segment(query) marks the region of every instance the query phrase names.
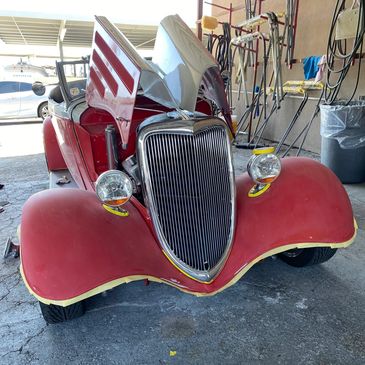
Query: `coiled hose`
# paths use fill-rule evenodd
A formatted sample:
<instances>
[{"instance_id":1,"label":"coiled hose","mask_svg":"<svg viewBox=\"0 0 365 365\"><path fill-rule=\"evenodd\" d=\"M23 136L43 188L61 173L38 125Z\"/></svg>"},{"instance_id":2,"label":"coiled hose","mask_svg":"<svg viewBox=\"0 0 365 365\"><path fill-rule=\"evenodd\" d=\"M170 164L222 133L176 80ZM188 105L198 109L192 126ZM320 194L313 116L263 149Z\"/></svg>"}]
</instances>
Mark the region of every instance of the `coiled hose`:
<instances>
[{"instance_id":1,"label":"coiled hose","mask_svg":"<svg viewBox=\"0 0 365 365\"><path fill-rule=\"evenodd\" d=\"M356 35L353 41L353 45L351 50L347 52L347 46L348 40L336 40L335 38L337 21L342 11L345 10L345 6L346 0L338 0L335 9L331 25L330 30L327 48L327 78L324 92L325 104L331 104L336 100L342 85L351 66L354 62L355 58L359 58L358 62L357 75L356 81L351 95L347 101L347 105L352 100L356 92L359 82L361 69L363 38L365 33L365 16L364 12L365 8L365 0L358 0L359 8L359 16L357 26ZM341 67L335 65L341 63Z\"/></svg>"},{"instance_id":2,"label":"coiled hose","mask_svg":"<svg viewBox=\"0 0 365 365\"><path fill-rule=\"evenodd\" d=\"M223 30L223 34L219 35L216 40L217 43L215 53L215 58L219 66L219 69L223 79L230 106L231 106L232 97L231 92L231 86L232 64L232 53L230 45L231 39L231 26L227 23L222 23ZM214 47L211 45L211 49Z\"/></svg>"}]
</instances>

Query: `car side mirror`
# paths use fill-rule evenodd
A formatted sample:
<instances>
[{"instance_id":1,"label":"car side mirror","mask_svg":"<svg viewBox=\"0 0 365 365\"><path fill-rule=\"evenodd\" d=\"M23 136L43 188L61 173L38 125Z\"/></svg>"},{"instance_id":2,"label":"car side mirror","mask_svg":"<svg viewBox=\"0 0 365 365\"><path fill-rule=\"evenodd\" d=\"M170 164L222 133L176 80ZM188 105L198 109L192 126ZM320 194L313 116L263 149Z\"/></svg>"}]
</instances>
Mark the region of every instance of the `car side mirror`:
<instances>
[{"instance_id":1,"label":"car side mirror","mask_svg":"<svg viewBox=\"0 0 365 365\"><path fill-rule=\"evenodd\" d=\"M32 85L32 91L33 91L35 95L39 96L43 96L44 95L46 91L46 87L44 86L42 82L34 82Z\"/></svg>"}]
</instances>

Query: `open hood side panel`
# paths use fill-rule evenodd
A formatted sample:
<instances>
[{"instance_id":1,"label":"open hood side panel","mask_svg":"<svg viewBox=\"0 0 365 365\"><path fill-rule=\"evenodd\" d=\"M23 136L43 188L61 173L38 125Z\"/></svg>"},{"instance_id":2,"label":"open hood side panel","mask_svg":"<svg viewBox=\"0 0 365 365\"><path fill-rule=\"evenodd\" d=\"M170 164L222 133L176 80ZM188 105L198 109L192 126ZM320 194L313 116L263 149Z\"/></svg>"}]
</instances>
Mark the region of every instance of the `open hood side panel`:
<instances>
[{"instance_id":1,"label":"open hood side panel","mask_svg":"<svg viewBox=\"0 0 365 365\"><path fill-rule=\"evenodd\" d=\"M164 18L159 27L155 43L154 53L152 61L157 66L161 73L164 81L179 108L193 112L195 110L195 106L203 75L208 68L217 67L217 63L204 47L194 34L178 15L172 15Z\"/></svg>"},{"instance_id":2,"label":"open hood side panel","mask_svg":"<svg viewBox=\"0 0 365 365\"><path fill-rule=\"evenodd\" d=\"M96 21L90 64L90 74L87 82L86 93L86 97L87 103L91 106L107 110L115 119L120 131L123 144L126 145L128 142L130 123L132 117L141 71L145 61L138 54L130 43L118 29L104 17L96 17Z\"/></svg>"},{"instance_id":3,"label":"open hood side panel","mask_svg":"<svg viewBox=\"0 0 365 365\"><path fill-rule=\"evenodd\" d=\"M115 119L120 130L123 146L128 143L130 123L132 117L138 86L143 90L144 95L168 108L195 111L197 96L202 85L205 97L215 102L220 109L228 124L231 128L230 112L224 90L224 84L215 61L192 32L177 14L163 19L159 28L155 44L153 62L149 62L140 56L134 47L120 31L104 17L96 17L92 54L90 62L90 75L87 82L86 95L87 103L91 106L100 108L110 112Z\"/></svg>"}]
</instances>

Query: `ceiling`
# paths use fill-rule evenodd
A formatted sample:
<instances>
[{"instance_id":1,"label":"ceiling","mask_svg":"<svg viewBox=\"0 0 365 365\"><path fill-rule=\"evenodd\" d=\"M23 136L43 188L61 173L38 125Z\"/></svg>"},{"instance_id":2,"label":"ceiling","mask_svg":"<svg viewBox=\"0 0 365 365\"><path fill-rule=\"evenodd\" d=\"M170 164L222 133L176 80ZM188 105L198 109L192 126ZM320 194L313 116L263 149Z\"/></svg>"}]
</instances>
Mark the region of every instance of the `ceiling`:
<instances>
[{"instance_id":1,"label":"ceiling","mask_svg":"<svg viewBox=\"0 0 365 365\"><path fill-rule=\"evenodd\" d=\"M57 46L59 37L63 35L63 47L91 47L93 34L94 22L90 21L46 19L23 17L0 16L0 40L9 45L51 46ZM120 31L125 35L134 46L141 49L153 49L155 39L157 30L157 26L115 24ZM61 30L66 28L66 32Z\"/></svg>"}]
</instances>

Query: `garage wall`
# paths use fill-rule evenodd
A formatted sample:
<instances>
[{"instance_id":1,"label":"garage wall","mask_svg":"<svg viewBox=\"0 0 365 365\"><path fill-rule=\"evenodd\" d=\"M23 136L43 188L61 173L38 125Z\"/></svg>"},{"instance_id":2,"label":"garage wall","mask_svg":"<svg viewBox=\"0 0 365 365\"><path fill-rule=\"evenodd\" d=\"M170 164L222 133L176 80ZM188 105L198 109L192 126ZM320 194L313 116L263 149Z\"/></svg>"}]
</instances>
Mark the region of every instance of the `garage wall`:
<instances>
[{"instance_id":1,"label":"garage wall","mask_svg":"<svg viewBox=\"0 0 365 365\"><path fill-rule=\"evenodd\" d=\"M285 64L283 66L283 80L304 80L302 59L309 56L320 56L326 53L327 43L330 25L337 0L300 0L299 9L299 15L296 41L294 57L299 62L293 65L292 70L288 70ZM300 99L288 96L282 104L282 108L277 112L273 116L270 120L265 137L277 141L281 136L291 119L300 103ZM296 132L300 131L308 120L313 112L315 105L318 94L311 92L310 94L311 100L309 100L301 116L287 141L290 142L295 138ZM314 122L304 147L309 150L316 152L320 152L320 136L319 132L320 120L319 115ZM345 97L350 94L352 90L352 86L356 79L357 65L357 60L351 69L341 89L340 96ZM270 11L274 11L278 12L286 10L285 0L267 0L262 3L263 8L261 12ZM240 116L245 108L242 97L238 100L237 86L235 84L234 103L235 109L234 113ZM233 13L232 24L237 24L245 19L245 15L244 9ZM357 95L365 95L365 68L360 79ZM248 76L249 89L252 89L252 77L253 69L248 69ZM212 7L212 15L217 16L222 13L222 9ZM213 3L229 6L229 1L218 1L214 0ZM228 15L220 15L218 17L220 21L228 21ZM243 4L243 1L239 1L233 0L231 5L235 6ZM258 74L259 78L262 70L260 65ZM264 26L261 31L267 32L267 28ZM238 70L235 67L234 74Z\"/></svg>"}]
</instances>

